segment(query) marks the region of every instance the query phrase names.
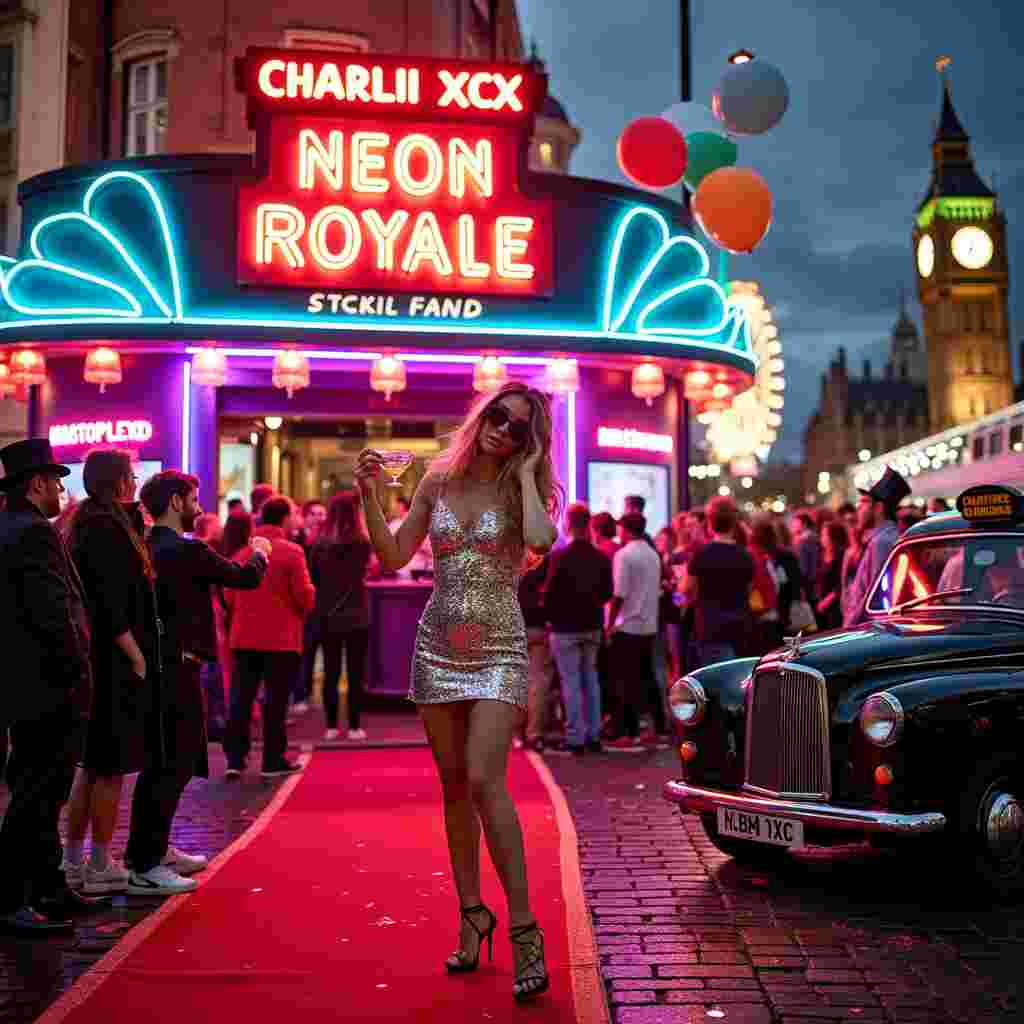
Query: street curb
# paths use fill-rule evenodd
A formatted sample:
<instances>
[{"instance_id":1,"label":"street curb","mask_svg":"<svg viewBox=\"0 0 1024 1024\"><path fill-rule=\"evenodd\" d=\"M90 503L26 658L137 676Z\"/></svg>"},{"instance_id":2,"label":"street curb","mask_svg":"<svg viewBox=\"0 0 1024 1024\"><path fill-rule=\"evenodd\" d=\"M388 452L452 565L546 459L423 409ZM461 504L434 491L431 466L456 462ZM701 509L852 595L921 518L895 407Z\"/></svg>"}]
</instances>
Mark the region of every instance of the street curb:
<instances>
[{"instance_id":1,"label":"street curb","mask_svg":"<svg viewBox=\"0 0 1024 1024\"><path fill-rule=\"evenodd\" d=\"M560 836L560 856L563 894L566 910L566 922L569 953L568 967L572 983L576 1022L580 1024L609 1024L610 1014L606 990L600 967L600 959L583 888L576 828L564 794L541 755L527 750L526 755L542 782L552 803Z\"/></svg>"},{"instance_id":2,"label":"street curb","mask_svg":"<svg viewBox=\"0 0 1024 1024\"><path fill-rule=\"evenodd\" d=\"M134 927L100 960L95 964L37 1018L33 1024L60 1024L89 998L160 926L186 904L192 893L168 897L162 906ZM295 773L284 782L269 803L246 831L215 857L203 872L203 884L207 883L237 854L246 848L267 829L302 778L302 773ZM311 758L310 753L302 753L298 759L305 769Z\"/></svg>"}]
</instances>

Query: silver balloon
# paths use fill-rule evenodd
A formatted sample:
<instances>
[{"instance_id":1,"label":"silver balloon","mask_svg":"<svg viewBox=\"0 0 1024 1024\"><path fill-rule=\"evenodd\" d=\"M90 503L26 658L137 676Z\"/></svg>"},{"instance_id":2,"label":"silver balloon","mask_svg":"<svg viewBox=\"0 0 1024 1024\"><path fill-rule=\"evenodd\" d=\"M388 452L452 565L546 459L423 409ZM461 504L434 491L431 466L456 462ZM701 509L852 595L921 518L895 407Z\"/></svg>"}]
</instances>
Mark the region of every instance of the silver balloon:
<instances>
[{"instance_id":1,"label":"silver balloon","mask_svg":"<svg viewBox=\"0 0 1024 1024\"><path fill-rule=\"evenodd\" d=\"M708 107L695 102L678 102L666 109L660 116L674 125L684 138L688 135L699 132L711 132L721 135L725 135L725 126L719 121Z\"/></svg>"},{"instance_id":2,"label":"silver balloon","mask_svg":"<svg viewBox=\"0 0 1024 1024\"><path fill-rule=\"evenodd\" d=\"M712 98L712 109L730 133L741 135L757 135L768 131L780 121L787 109L789 100L788 86L781 72L773 65L763 60L757 58L743 63L732 65L725 71Z\"/></svg>"}]
</instances>

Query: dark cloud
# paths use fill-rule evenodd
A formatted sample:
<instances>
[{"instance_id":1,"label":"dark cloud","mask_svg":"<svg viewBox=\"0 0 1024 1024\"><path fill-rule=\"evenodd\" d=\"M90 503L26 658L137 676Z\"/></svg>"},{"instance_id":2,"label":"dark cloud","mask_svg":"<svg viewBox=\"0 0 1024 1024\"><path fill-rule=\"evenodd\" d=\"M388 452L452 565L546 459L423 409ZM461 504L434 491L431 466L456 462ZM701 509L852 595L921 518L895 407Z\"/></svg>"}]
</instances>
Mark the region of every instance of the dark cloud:
<instances>
[{"instance_id":1,"label":"dark cloud","mask_svg":"<svg viewBox=\"0 0 1024 1024\"><path fill-rule=\"evenodd\" d=\"M740 142L740 161L764 173L777 200L772 231L755 255L733 260L733 276L757 280L777 308L788 367L787 407L778 455L798 456L803 424L817 401L820 377L841 343L847 346L852 367L869 357L880 368L903 289L911 299L911 313L918 321L911 237L916 209L929 186L931 146L942 96L933 61L942 53L953 57L951 76L955 105L970 136L980 177L998 190L1008 222L1011 273L1024 269L1024 77L1018 74L1020 38L1024 37L1024 4L1019 0L992 0L974 5L961 0L859 0L777 0L770 4L727 5L693 0L694 98L707 104L728 53L744 45L783 69L790 87L791 105L783 122L769 135ZM615 138L630 118L662 111L678 97L678 7L659 0L518 0L526 36L535 36L548 63L552 88L585 136L573 162L574 174L623 181L615 160ZM1011 287L1011 338L1024 338L1024 290Z\"/></svg>"}]
</instances>

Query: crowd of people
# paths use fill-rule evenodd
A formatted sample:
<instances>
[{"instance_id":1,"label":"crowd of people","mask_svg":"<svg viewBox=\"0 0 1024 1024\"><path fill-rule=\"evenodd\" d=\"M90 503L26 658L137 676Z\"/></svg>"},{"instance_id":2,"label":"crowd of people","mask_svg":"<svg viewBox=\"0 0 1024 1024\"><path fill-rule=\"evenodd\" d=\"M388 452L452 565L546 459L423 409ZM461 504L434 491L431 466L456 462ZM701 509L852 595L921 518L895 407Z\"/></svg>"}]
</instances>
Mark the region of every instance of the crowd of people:
<instances>
[{"instance_id":1,"label":"crowd of people","mask_svg":"<svg viewBox=\"0 0 1024 1024\"><path fill-rule=\"evenodd\" d=\"M771 513L745 517L730 497L715 497L705 506L681 512L652 539L647 533L643 497L628 497L620 520L605 511L592 516L585 504L571 504L564 516L565 543L522 577L519 594L527 627L530 676L528 717L522 742L533 750L577 755L604 750L640 750L666 744L666 683L688 671L734 657L760 656L781 645L785 636L857 623L867 591L899 536L924 514L913 507L900 507L910 489L899 474L891 470L854 504L799 509L788 515ZM934 498L927 511L946 511L946 502Z\"/></svg>"}]
</instances>

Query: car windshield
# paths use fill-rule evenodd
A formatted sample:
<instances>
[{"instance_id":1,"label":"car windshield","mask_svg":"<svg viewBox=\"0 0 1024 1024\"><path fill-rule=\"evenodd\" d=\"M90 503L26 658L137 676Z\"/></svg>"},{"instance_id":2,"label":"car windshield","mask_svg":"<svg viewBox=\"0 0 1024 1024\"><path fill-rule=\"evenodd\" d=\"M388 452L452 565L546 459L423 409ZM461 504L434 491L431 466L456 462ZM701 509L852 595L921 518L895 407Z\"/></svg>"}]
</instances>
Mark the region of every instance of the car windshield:
<instances>
[{"instance_id":1,"label":"car windshield","mask_svg":"<svg viewBox=\"0 0 1024 1024\"><path fill-rule=\"evenodd\" d=\"M988 605L1024 611L1024 535L987 535L978 533L909 542L894 552L876 583L868 605L868 612L886 613L909 603L919 609L960 605Z\"/></svg>"}]
</instances>

